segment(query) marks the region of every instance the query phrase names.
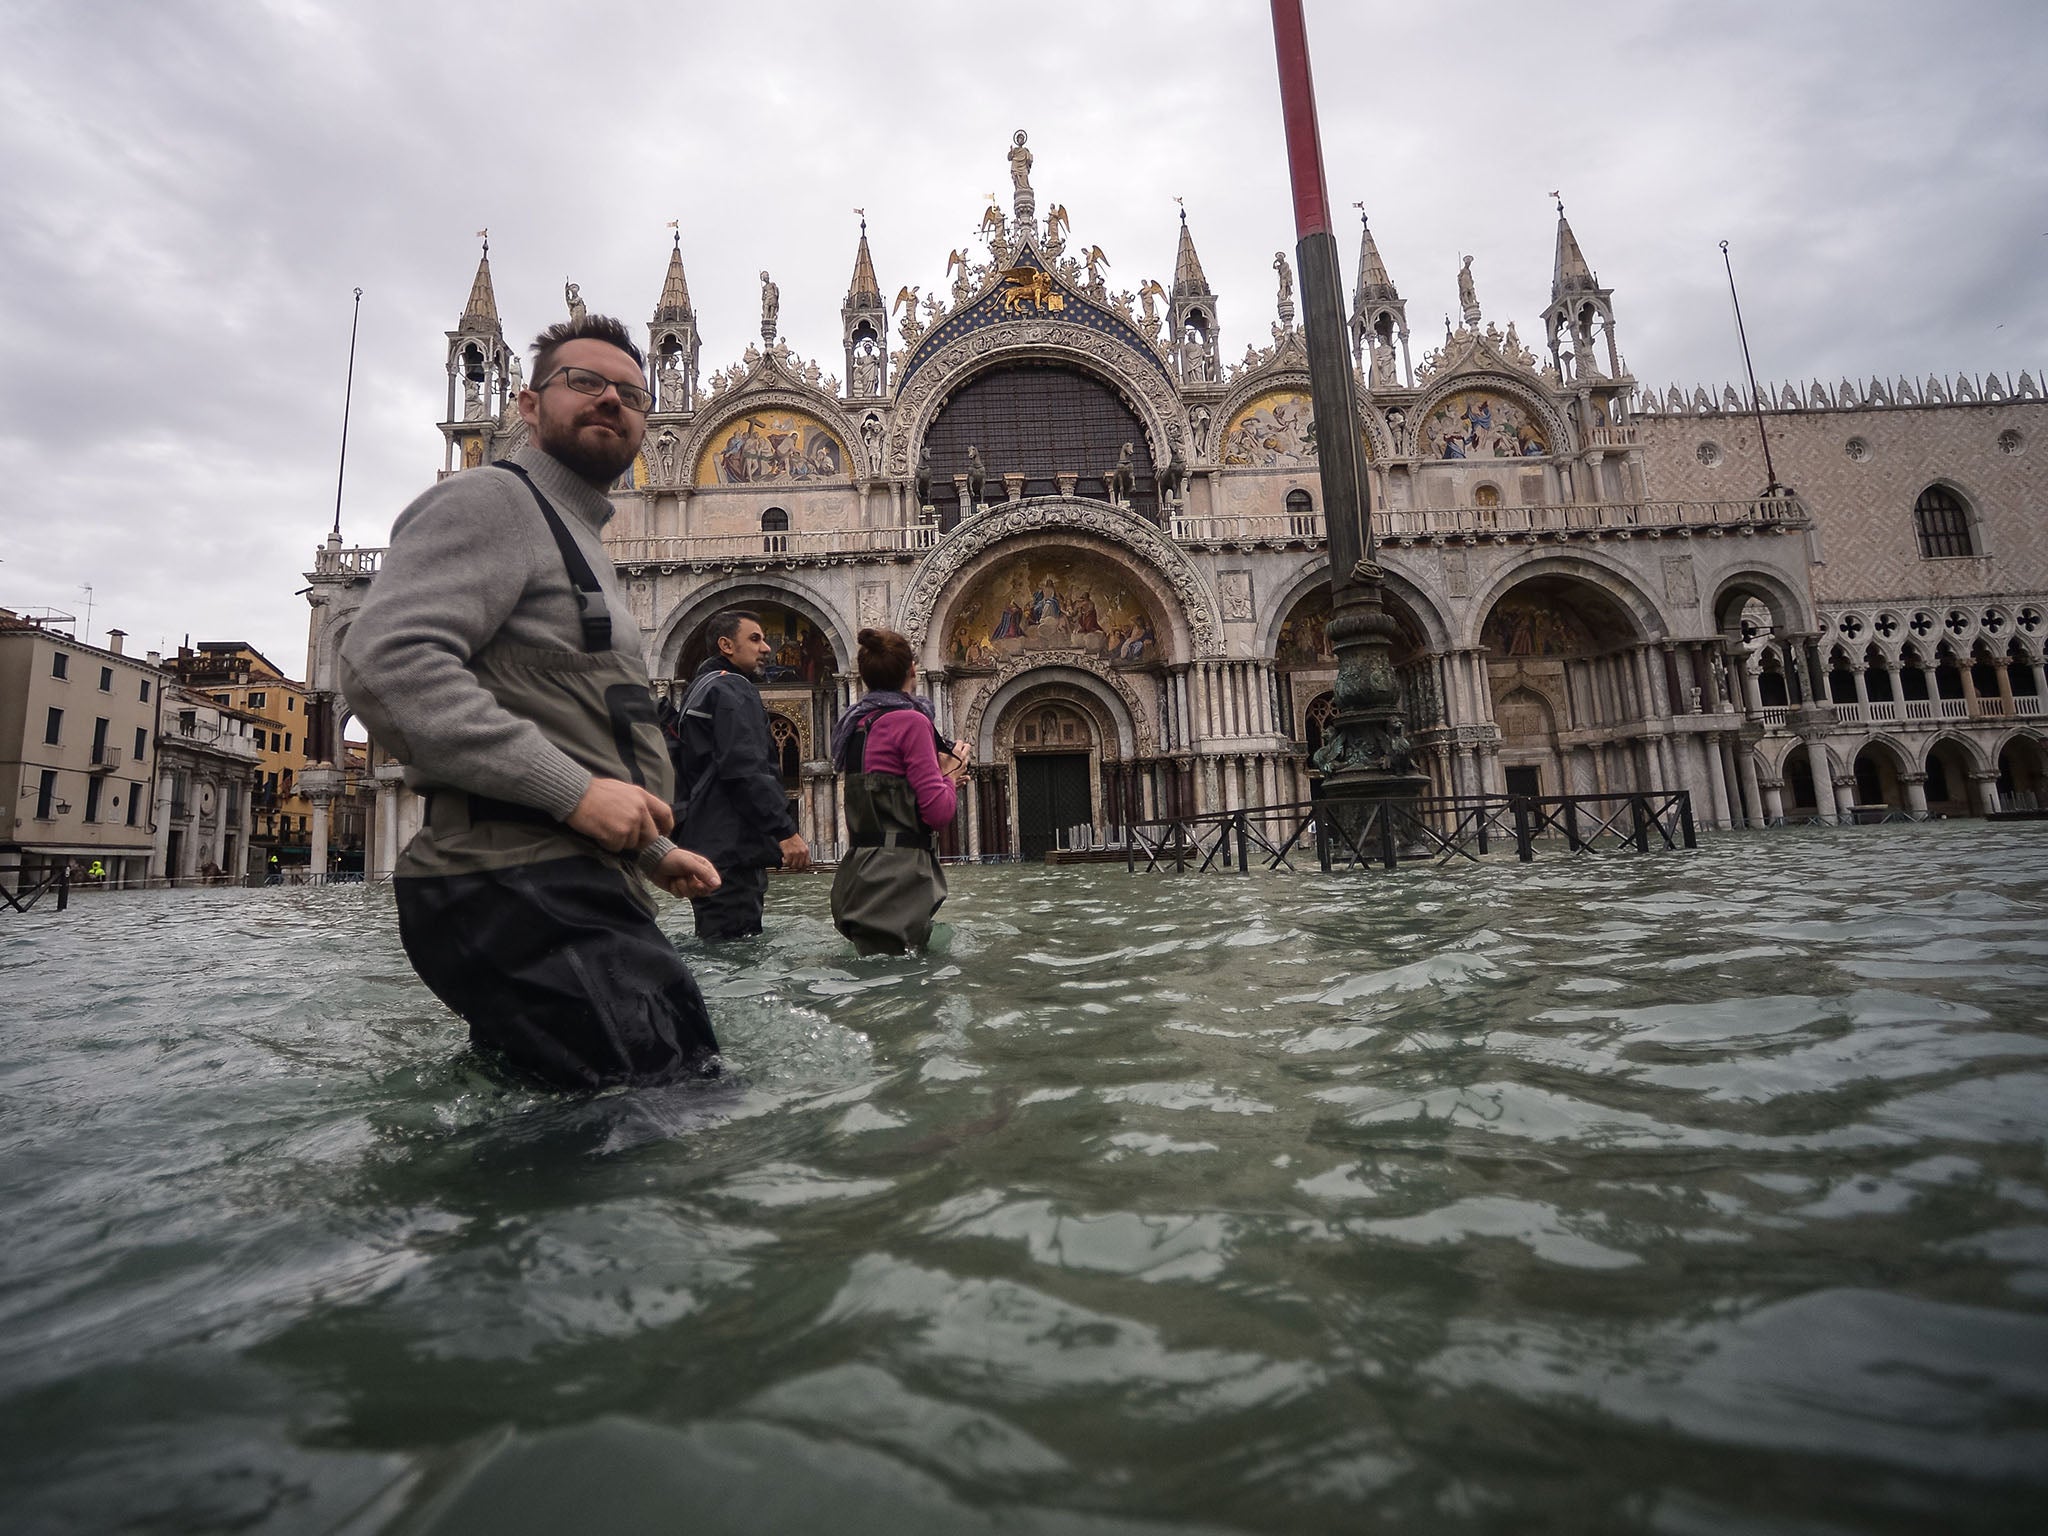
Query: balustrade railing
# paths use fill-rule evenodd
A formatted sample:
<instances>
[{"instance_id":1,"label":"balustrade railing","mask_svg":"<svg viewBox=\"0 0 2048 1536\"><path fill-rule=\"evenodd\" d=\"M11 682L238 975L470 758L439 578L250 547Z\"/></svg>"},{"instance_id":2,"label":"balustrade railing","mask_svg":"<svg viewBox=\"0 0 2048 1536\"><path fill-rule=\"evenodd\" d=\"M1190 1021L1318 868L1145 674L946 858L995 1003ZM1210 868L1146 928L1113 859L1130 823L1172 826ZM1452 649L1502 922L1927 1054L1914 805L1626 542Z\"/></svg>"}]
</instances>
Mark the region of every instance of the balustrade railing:
<instances>
[{"instance_id":1,"label":"balustrade railing","mask_svg":"<svg viewBox=\"0 0 2048 1536\"><path fill-rule=\"evenodd\" d=\"M1500 538L1535 535L1594 535L1803 522L1805 509L1792 497L1735 501L1665 501L1380 510L1373 513L1374 536L1382 541L1427 537ZM620 564L784 563L829 557L915 555L933 548L941 536L935 524L795 532L767 531L610 539L605 546ZM1323 514L1315 512L1249 516L1176 516L1166 525L1176 542L1193 545L1252 543L1320 543L1328 534ZM316 550L315 573L328 576L370 577L378 571L384 548L320 549Z\"/></svg>"},{"instance_id":2,"label":"balustrade railing","mask_svg":"<svg viewBox=\"0 0 2048 1536\"><path fill-rule=\"evenodd\" d=\"M606 549L619 564L718 563L750 562L777 563L830 556L916 554L932 548L939 536L935 525L917 524L893 527L800 532L777 531L619 539L607 540Z\"/></svg>"},{"instance_id":3,"label":"balustrade railing","mask_svg":"<svg viewBox=\"0 0 2048 1536\"><path fill-rule=\"evenodd\" d=\"M361 547L338 549L322 546L316 549L314 570L317 575L373 576L379 568L385 547Z\"/></svg>"},{"instance_id":4,"label":"balustrade railing","mask_svg":"<svg viewBox=\"0 0 2048 1536\"><path fill-rule=\"evenodd\" d=\"M1593 427L1586 435L1587 445L1591 447L1630 447L1636 445L1638 438L1638 429L1632 425Z\"/></svg>"},{"instance_id":5,"label":"balustrade railing","mask_svg":"<svg viewBox=\"0 0 2048 1536\"><path fill-rule=\"evenodd\" d=\"M1380 509L1373 514L1374 532L1380 540L1437 536L1485 538L1547 534L1597 534L1687 528L1735 527L1803 521L1803 505L1791 498L1760 498L1740 501L1659 501L1483 507ZM1175 517L1169 525L1175 541L1192 544L1215 543L1317 541L1326 536L1323 516L1317 513L1220 517Z\"/></svg>"}]
</instances>

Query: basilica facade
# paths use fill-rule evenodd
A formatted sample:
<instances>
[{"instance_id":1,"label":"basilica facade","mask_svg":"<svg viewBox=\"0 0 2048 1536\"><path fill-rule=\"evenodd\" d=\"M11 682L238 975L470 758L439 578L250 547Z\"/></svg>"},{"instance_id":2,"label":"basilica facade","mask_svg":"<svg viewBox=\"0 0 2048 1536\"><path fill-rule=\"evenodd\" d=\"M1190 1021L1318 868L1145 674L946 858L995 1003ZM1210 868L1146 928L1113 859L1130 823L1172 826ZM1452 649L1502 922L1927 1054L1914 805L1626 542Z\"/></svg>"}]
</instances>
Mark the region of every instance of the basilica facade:
<instances>
[{"instance_id":1,"label":"basilica facade","mask_svg":"<svg viewBox=\"0 0 2048 1536\"><path fill-rule=\"evenodd\" d=\"M841 309L843 352L828 363L799 358L780 339L780 288L763 271L759 339L707 377L678 234L648 327L649 430L606 535L660 688L675 691L705 653L704 624L720 607L752 607L778 645L763 691L805 835L829 852L842 839L841 793L826 750L832 723L858 693L851 661L861 627L890 625L910 637L941 729L971 746L977 766L945 850L965 857L1032 857L1154 817L1308 800L1335 674L1316 419L1287 255L1275 254L1275 296L1237 357L1184 214L1170 279L1112 291L1104 252L1076 236L1063 204L1040 205L1025 133L1010 146L1011 209L987 208L977 250L950 252L946 287L884 294L862 227ZM1550 304L1522 330L1485 313L1469 259L1457 276L1461 320L1426 350L1411 340L1406 302L1363 226L1350 324L1373 511L1416 762L1437 795L1590 793L1684 787L1706 827L1990 812L2047 796L2048 410L2032 375L1821 382L1746 392L1639 382L1619 348L1615 306L1559 207ZM520 360L503 336L486 249L448 348L447 474L485 464L520 445ZM333 658L380 553L331 542L315 556L312 754L338 764L343 720ZM379 810L369 866L387 871L418 813L372 742ZM316 821L342 774L307 770Z\"/></svg>"}]
</instances>

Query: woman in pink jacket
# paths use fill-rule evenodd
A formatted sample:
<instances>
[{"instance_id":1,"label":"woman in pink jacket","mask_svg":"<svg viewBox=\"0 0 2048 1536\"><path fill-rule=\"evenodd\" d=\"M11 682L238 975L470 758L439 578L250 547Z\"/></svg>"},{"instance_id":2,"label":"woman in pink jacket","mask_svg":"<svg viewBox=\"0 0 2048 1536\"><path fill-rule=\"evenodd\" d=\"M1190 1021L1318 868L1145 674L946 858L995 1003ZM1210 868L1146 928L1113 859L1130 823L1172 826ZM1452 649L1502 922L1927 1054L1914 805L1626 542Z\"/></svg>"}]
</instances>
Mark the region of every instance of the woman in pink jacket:
<instances>
[{"instance_id":1,"label":"woman in pink jacket","mask_svg":"<svg viewBox=\"0 0 2048 1536\"><path fill-rule=\"evenodd\" d=\"M833 743L833 759L843 776L850 843L839 865L830 897L834 923L862 954L900 954L929 942L933 917L948 893L933 834L953 819L957 804L956 783L969 763L964 749L944 745L933 723L928 702L908 692L915 675L914 655L906 638L893 630L863 629L858 636L858 670L868 691L836 726Z\"/></svg>"}]
</instances>

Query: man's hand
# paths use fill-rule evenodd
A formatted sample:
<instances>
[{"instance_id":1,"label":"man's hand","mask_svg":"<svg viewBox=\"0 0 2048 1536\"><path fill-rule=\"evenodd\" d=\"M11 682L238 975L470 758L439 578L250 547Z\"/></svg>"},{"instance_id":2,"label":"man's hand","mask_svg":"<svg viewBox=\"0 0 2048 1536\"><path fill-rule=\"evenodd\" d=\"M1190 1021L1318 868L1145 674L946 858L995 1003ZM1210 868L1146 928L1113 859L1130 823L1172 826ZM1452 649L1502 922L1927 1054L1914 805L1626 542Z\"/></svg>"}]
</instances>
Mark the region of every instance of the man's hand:
<instances>
[{"instance_id":1,"label":"man's hand","mask_svg":"<svg viewBox=\"0 0 2048 1536\"><path fill-rule=\"evenodd\" d=\"M635 849L669 832L673 825L673 812L668 804L645 789L621 780L594 776L566 825L614 853Z\"/></svg>"},{"instance_id":2,"label":"man's hand","mask_svg":"<svg viewBox=\"0 0 2048 1536\"><path fill-rule=\"evenodd\" d=\"M971 753L965 743L956 741L951 749L941 760L942 772L956 781L962 778L969 772L971 765Z\"/></svg>"},{"instance_id":3,"label":"man's hand","mask_svg":"<svg viewBox=\"0 0 2048 1536\"><path fill-rule=\"evenodd\" d=\"M700 855L686 849L676 848L665 856L654 872L654 880L672 895L681 898L704 897L715 891L722 882L716 868Z\"/></svg>"},{"instance_id":4,"label":"man's hand","mask_svg":"<svg viewBox=\"0 0 2048 1536\"><path fill-rule=\"evenodd\" d=\"M790 837L782 840L779 845L782 858L782 867L793 872L807 871L811 866L810 849L801 834L794 834Z\"/></svg>"}]
</instances>

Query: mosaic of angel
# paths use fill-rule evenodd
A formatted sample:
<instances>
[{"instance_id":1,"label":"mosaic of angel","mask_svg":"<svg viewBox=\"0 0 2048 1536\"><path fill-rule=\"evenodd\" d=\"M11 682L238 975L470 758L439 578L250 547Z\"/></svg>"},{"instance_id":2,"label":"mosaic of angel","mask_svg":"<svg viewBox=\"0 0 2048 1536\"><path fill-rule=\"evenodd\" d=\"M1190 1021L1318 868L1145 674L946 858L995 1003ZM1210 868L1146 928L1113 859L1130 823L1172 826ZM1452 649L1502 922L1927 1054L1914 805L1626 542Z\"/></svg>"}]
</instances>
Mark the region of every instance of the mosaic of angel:
<instances>
[{"instance_id":1,"label":"mosaic of angel","mask_svg":"<svg viewBox=\"0 0 2048 1536\"><path fill-rule=\"evenodd\" d=\"M1131 591L1125 577L1106 563L1084 557L1057 555L1008 561L978 582L956 609L947 634L946 653L952 665L993 666L1003 658L1023 652L1081 651L1115 661L1144 662L1159 658L1158 631L1142 600Z\"/></svg>"},{"instance_id":2,"label":"mosaic of angel","mask_svg":"<svg viewBox=\"0 0 2048 1536\"><path fill-rule=\"evenodd\" d=\"M1519 405L1500 395L1467 392L1439 402L1423 423L1422 439L1426 456L1443 459L1492 459L1545 456L1550 451L1546 440Z\"/></svg>"},{"instance_id":3,"label":"mosaic of angel","mask_svg":"<svg viewBox=\"0 0 2048 1536\"><path fill-rule=\"evenodd\" d=\"M792 413L756 412L734 423L730 431L707 450L697 476L700 484L739 485L779 484L843 478L846 474L844 449L835 437L819 423Z\"/></svg>"},{"instance_id":4,"label":"mosaic of angel","mask_svg":"<svg viewBox=\"0 0 2048 1536\"><path fill-rule=\"evenodd\" d=\"M1306 394L1289 393L1265 396L1237 416L1225 434L1221 450L1224 465L1240 467L1275 467L1316 463L1316 451L1312 403Z\"/></svg>"}]
</instances>

